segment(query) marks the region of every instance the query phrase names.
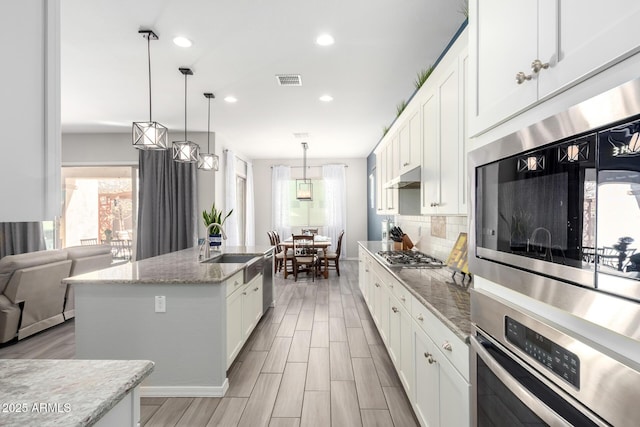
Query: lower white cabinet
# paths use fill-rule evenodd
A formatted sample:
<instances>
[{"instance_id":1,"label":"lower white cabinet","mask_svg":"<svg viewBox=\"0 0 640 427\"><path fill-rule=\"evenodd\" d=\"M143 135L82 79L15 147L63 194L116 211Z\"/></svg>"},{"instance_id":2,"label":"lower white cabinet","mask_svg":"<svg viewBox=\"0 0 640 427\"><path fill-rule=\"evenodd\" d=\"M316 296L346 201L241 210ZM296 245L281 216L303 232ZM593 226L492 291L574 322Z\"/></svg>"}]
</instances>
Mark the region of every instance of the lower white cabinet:
<instances>
[{"instance_id":1,"label":"lower white cabinet","mask_svg":"<svg viewBox=\"0 0 640 427\"><path fill-rule=\"evenodd\" d=\"M423 330L419 327L414 326L413 333L414 337L415 391L414 406L415 412L422 426L432 426L451 427L468 426L470 422L469 406L470 394L470 386Z\"/></svg>"},{"instance_id":2,"label":"lower white cabinet","mask_svg":"<svg viewBox=\"0 0 640 427\"><path fill-rule=\"evenodd\" d=\"M360 255L360 286L372 316L421 426L426 427L462 427L470 425L469 347L417 299L407 289L404 284L386 270L366 251L361 248Z\"/></svg>"},{"instance_id":3,"label":"lower white cabinet","mask_svg":"<svg viewBox=\"0 0 640 427\"><path fill-rule=\"evenodd\" d=\"M262 299L263 279L262 275L258 275L248 283L236 288L227 298L227 368L231 365L237 355L257 324L262 314Z\"/></svg>"}]
</instances>

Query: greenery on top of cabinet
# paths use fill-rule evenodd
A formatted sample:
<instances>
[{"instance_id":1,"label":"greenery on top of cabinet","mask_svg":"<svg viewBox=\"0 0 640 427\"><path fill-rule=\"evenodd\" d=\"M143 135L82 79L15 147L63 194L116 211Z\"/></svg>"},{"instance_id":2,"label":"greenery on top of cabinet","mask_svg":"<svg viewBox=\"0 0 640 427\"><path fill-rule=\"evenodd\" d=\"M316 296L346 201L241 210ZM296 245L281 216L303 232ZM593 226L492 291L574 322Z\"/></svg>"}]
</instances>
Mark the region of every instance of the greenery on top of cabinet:
<instances>
[{"instance_id":1,"label":"greenery on top of cabinet","mask_svg":"<svg viewBox=\"0 0 640 427\"><path fill-rule=\"evenodd\" d=\"M396 107L397 115L397 117L399 117L408 105L406 100L402 100Z\"/></svg>"},{"instance_id":2,"label":"greenery on top of cabinet","mask_svg":"<svg viewBox=\"0 0 640 427\"><path fill-rule=\"evenodd\" d=\"M434 65L431 65L424 69L423 69L417 73L417 77L414 83L416 90L420 89L432 73L434 69Z\"/></svg>"}]
</instances>

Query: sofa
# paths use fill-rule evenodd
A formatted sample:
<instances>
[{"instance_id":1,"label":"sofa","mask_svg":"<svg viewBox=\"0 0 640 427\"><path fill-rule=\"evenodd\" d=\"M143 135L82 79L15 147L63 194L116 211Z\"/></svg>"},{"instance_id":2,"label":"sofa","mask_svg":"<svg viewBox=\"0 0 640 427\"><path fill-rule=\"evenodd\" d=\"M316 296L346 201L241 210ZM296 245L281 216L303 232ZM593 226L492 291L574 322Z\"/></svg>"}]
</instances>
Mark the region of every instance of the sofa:
<instances>
[{"instance_id":1,"label":"sofa","mask_svg":"<svg viewBox=\"0 0 640 427\"><path fill-rule=\"evenodd\" d=\"M0 259L0 344L16 339L20 340L48 328L62 323L74 316L73 291L63 284L62 280L67 277L107 267L111 264L111 251L109 245L98 245L94 246L75 247L59 250L48 250L8 256Z\"/></svg>"}]
</instances>

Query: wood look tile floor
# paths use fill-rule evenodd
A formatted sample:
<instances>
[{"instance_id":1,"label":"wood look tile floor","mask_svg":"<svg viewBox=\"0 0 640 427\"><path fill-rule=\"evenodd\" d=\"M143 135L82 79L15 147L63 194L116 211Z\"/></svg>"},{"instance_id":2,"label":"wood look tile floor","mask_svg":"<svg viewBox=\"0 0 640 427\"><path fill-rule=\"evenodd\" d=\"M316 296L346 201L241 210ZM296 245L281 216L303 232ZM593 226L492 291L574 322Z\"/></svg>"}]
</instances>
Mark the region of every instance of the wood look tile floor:
<instances>
[{"instance_id":1,"label":"wood look tile floor","mask_svg":"<svg viewBox=\"0 0 640 427\"><path fill-rule=\"evenodd\" d=\"M295 283L292 277L284 280L279 273L273 278L277 305L265 314L228 372L230 387L225 398L141 398L141 425L146 427L263 426L267 427L318 426L348 427L353 426L419 426L358 287L358 262L342 261L340 278L332 270L328 280L320 279L314 281L302 274ZM74 322L70 321L19 342L0 348L0 358L66 359L75 357Z\"/></svg>"}]
</instances>

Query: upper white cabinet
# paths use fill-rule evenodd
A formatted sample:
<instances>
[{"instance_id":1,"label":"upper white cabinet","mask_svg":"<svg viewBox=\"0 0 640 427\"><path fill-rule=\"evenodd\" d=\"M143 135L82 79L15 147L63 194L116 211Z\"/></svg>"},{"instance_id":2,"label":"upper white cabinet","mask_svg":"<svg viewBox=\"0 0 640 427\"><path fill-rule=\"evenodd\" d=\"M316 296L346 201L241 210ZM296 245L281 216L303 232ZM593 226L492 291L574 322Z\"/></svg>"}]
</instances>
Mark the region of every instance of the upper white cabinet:
<instances>
[{"instance_id":1,"label":"upper white cabinet","mask_svg":"<svg viewBox=\"0 0 640 427\"><path fill-rule=\"evenodd\" d=\"M467 61L466 39L459 39L441 65L443 65L430 77L433 81L429 89L421 98L423 152L422 150L421 214L466 214L465 162L466 154L466 129L465 117L466 93L465 68Z\"/></svg>"},{"instance_id":2,"label":"upper white cabinet","mask_svg":"<svg viewBox=\"0 0 640 427\"><path fill-rule=\"evenodd\" d=\"M415 168L420 166L421 150L421 138L420 115L418 110L413 110L408 112L408 120L405 121L399 132L399 143L400 147L399 154L399 173L402 174Z\"/></svg>"},{"instance_id":3,"label":"upper white cabinet","mask_svg":"<svg viewBox=\"0 0 640 427\"><path fill-rule=\"evenodd\" d=\"M2 195L3 205L0 211L0 222L11 222L51 220L60 215L61 200L60 195L61 155L60 126L60 0L7 0L0 2L0 39L4 40L3 51L4 66L0 68L0 92L2 96L0 103L0 115L2 119L5 145L0 161L3 185Z\"/></svg>"},{"instance_id":4,"label":"upper white cabinet","mask_svg":"<svg viewBox=\"0 0 640 427\"><path fill-rule=\"evenodd\" d=\"M471 0L470 5L470 44L472 51L472 67L471 74L475 88L470 110L470 135L476 135L497 125L528 108L586 79L608 67L640 51L640 34L637 30L637 23L640 18L640 2L632 0L614 0L605 2L593 0L543 0L523 2L514 2L506 0Z\"/></svg>"}]
</instances>

